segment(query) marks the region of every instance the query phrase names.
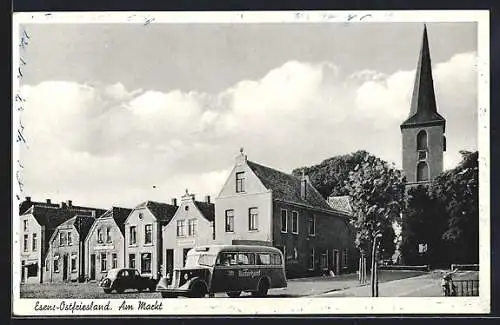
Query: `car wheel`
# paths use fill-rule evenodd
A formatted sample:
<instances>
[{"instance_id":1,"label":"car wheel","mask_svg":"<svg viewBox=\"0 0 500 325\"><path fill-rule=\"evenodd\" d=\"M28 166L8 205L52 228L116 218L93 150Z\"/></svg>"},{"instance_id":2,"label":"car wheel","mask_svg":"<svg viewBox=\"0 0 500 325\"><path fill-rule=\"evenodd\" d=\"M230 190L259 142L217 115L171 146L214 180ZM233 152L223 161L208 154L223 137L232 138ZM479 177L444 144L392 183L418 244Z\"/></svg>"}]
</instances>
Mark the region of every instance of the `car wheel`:
<instances>
[{"instance_id":1,"label":"car wheel","mask_svg":"<svg viewBox=\"0 0 500 325\"><path fill-rule=\"evenodd\" d=\"M126 290L123 288L116 288L117 293L121 294L122 293Z\"/></svg>"},{"instance_id":2,"label":"car wheel","mask_svg":"<svg viewBox=\"0 0 500 325\"><path fill-rule=\"evenodd\" d=\"M140 294L144 289L145 288L140 287L137 289Z\"/></svg>"},{"instance_id":3,"label":"car wheel","mask_svg":"<svg viewBox=\"0 0 500 325\"><path fill-rule=\"evenodd\" d=\"M177 295L173 293L163 292L161 294L162 298L177 298Z\"/></svg>"},{"instance_id":4,"label":"car wheel","mask_svg":"<svg viewBox=\"0 0 500 325\"><path fill-rule=\"evenodd\" d=\"M240 296L241 295L241 291L230 291L232 292L228 292L226 293L228 297L232 298L236 298Z\"/></svg>"},{"instance_id":5,"label":"car wheel","mask_svg":"<svg viewBox=\"0 0 500 325\"><path fill-rule=\"evenodd\" d=\"M112 289L104 289L104 293L109 294L112 292Z\"/></svg>"},{"instance_id":6,"label":"car wheel","mask_svg":"<svg viewBox=\"0 0 500 325\"><path fill-rule=\"evenodd\" d=\"M197 283L195 283L192 289L191 297L196 298L204 298L207 293L207 289L205 285L203 283L199 282Z\"/></svg>"},{"instance_id":7,"label":"car wheel","mask_svg":"<svg viewBox=\"0 0 500 325\"><path fill-rule=\"evenodd\" d=\"M150 292L154 292L156 290L156 286L150 286L149 289Z\"/></svg>"},{"instance_id":8,"label":"car wheel","mask_svg":"<svg viewBox=\"0 0 500 325\"><path fill-rule=\"evenodd\" d=\"M269 286L268 280L264 278L260 280L257 291L252 292L252 296L259 297L264 297L266 296L268 292Z\"/></svg>"}]
</instances>

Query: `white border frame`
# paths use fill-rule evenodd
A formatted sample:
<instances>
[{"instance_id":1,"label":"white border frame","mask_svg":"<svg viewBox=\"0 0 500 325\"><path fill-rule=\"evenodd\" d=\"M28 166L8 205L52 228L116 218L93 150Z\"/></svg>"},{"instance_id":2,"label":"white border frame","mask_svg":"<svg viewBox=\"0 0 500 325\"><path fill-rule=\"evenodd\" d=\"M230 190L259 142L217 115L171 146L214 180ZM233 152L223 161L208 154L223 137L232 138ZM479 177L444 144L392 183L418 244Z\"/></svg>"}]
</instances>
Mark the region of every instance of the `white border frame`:
<instances>
[{"instance_id":1,"label":"white border frame","mask_svg":"<svg viewBox=\"0 0 500 325\"><path fill-rule=\"evenodd\" d=\"M35 303L49 303L58 305L63 301L67 304L71 302L89 304L91 300L65 299L20 299L19 294L20 286L19 282L20 272L19 218L13 215L12 244L12 255L13 259L12 282L13 313L17 316L30 315L44 316L79 315L213 315L236 314L240 315L303 314L349 314L353 313L370 315L375 313L396 314L413 313L438 314L455 313L488 313L491 307L490 294L490 221L489 124L489 10L439 10L434 11L424 10L420 11L309 11L195 12L65 12L49 13L45 12L13 13L13 91L13 101L19 88L19 82L16 76L19 63L19 48L16 44L20 34L20 24L29 23L134 23L138 24L159 23L184 23L188 22L209 23L240 23L287 22L291 23L332 22L341 22L350 24L380 22L476 22L478 34L478 143L480 172L479 176L480 184L480 297L390 298L299 298L289 299L277 298L255 299L251 301L244 299L172 299L165 301L163 311L117 311L122 299L92 300L95 303L110 303L113 311L34 311ZM15 194L21 195L15 172L18 168L19 148L16 142L19 113L14 106L12 135L13 143L12 155L14 172L12 177L13 196L11 211L18 211L19 201L15 198ZM127 303L134 303L135 299L128 299ZM153 298L144 301L155 302Z\"/></svg>"}]
</instances>

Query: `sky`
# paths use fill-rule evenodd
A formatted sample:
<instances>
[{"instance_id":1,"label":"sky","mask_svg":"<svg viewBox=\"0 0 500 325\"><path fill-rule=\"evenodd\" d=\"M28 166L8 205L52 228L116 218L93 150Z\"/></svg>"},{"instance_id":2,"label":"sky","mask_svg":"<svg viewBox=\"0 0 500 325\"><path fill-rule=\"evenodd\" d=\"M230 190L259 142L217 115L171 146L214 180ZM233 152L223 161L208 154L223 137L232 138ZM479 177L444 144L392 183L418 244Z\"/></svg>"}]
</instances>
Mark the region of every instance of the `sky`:
<instances>
[{"instance_id":1,"label":"sky","mask_svg":"<svg viewBox=\"0 0 500 325\"><path fill-rule=\"evenodd\" d=\"M118 206L131 208L146 200L169 202L171 198L181 196L187 189L201 199L206 195L216 197L234 164L234 158L242 147L250 160L287 172L299 167L313 165L333 156L364 149L401 167L401 132L399 126L409 113L410 98L422 37L423 23L366 23L168 24L32 24L23 26L30 36L29 46L21 53L25 63L20 92L26 100L21 116L27 145L20 148L21 174L24 185L22 195L40 201L51 198L53 202L72 200L74 204L107 208ZM438 111L446 118L447 151L444 157L445 168L453 168L460 160L459 150L477 150L477 25L473 23L427 23Z\"/></svg>"}]
</instances>

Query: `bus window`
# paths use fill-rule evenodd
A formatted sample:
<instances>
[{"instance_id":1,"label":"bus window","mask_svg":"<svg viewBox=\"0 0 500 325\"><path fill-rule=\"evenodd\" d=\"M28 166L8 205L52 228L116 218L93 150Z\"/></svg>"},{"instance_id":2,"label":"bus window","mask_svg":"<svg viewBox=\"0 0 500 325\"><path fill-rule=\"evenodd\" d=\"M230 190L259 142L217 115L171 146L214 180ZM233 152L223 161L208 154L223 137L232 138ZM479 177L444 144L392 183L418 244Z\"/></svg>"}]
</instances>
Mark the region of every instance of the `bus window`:
<instances>
[{"instance_id":1,"label":"bus window","mask_svg":"<svg viewBox=\"0 0 500 325\"><path fill-rule=\"evenodd\" d=\"M235 253L220 253L220 254L217 260L217 265L228 266L233 265L237 265L237 254Z\"/></svg>"},{"instance_id":2,"label":"bus window","mask_svg":"<svg viewBox=\"0 0 500 325\"><path fill-rule=\"evenodd\" d=\"M257 264L260 265L270 265L271 263L271 255L268 253L257 253Z\"/></svg>"},{"instance_id":3,"label":"bus window","mask_svg":"<svg viewBox=\"0 0 500 325\"><path fill-rule=\"evenodd\" d=\"M271 261L273 265L281 265L282 263L281 256L278 254L274 254L272 255L272 259Z\"/></svg>"},{"instance_id":4,"label":"bus window","mask_svg":"<svg viewBox=\"0 0 500 325\"><path fill-rule=\"evenodd\" d=\"M241 265L253 265L255 264L254 255L253 253L239 253L238 256L238 264Z\"/></svg>"}]
</instances>

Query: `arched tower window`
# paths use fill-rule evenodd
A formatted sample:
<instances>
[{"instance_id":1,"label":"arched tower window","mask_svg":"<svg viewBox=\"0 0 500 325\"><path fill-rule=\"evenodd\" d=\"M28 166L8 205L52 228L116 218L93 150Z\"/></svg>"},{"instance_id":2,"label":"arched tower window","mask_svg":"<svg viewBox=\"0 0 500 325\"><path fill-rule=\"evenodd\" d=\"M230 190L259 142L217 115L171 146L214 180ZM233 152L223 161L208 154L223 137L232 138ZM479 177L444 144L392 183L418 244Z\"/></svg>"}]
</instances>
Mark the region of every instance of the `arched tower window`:
<instances>
[{"instance_id":1,"label":"arched tower window","mask_svg":"<svg viewBox=\"0 0 500 325\"><path fill-rule=\"evenodd\" d=\"M429 169L427 163L423 161L420 161L417 165L417 180L418 182L423 181L428 181L429 179Z\"/></svg>"},{"instance_id":2,"label":"arched tower window","mask_svg":"<svg viewBox=\"0 0 500 325\"><path fill-rule=\"evenodd\" d=\"M418 132L417 137L417 150L427 150L427 134L425 130L422 130Z\"/></svg>"}]
</instances>

